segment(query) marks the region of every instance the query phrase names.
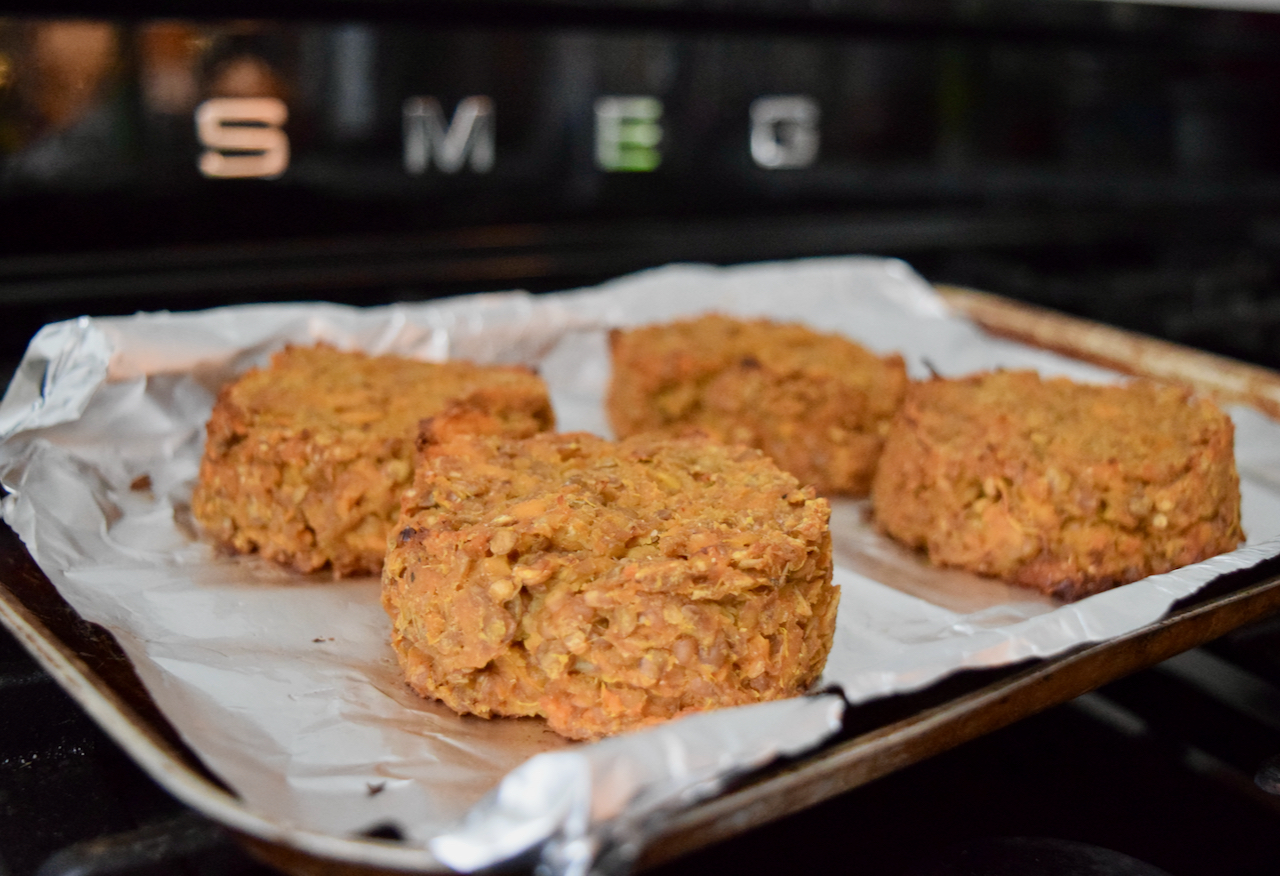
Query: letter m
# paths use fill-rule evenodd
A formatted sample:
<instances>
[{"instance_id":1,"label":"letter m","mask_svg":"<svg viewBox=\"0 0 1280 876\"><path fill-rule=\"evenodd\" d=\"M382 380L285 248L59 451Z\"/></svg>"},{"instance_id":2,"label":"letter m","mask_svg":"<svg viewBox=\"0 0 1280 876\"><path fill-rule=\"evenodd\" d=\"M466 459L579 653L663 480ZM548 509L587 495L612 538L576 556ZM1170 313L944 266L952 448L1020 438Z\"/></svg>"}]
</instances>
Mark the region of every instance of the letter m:
<instances>
[{"instance_id":1,"label":"letter m","mask_svg":"<svg viewBox=\"0 0 1280 876\"><path fill-rule=\"evenodd\" d=\"M483 173L490 171L494 162L493 102L486 95L466 97L458 103L452 121L446 123L440 104L434 97L409 97L403 105L404 166L409 174L422 175L433 162L440 171L448 174L457 173L469 159L472 172Z\"/></svg>"}]
</instances>

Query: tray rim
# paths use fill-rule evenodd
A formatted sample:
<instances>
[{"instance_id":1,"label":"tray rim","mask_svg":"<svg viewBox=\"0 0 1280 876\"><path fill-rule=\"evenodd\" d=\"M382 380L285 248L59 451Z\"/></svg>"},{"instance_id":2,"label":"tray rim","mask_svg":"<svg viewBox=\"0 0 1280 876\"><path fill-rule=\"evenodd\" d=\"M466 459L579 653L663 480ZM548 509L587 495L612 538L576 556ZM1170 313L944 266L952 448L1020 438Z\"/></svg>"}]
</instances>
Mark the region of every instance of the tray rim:
<instances>
[{"instance_id":1,"label":"tray rim","mask_svg":"<svg viewBox=\"0 0 1280 876\"><path fill-rule=\"evenodd\" d=\"M1273 420L1280 421L1280 372L1128 330L1069 315L991 293L958 286L940 285L933 287L952 308L970 319L988 333L1131 375L1182 383L1222 404L1241 404L1255 408Z\"/></svg>"}]
</instances>

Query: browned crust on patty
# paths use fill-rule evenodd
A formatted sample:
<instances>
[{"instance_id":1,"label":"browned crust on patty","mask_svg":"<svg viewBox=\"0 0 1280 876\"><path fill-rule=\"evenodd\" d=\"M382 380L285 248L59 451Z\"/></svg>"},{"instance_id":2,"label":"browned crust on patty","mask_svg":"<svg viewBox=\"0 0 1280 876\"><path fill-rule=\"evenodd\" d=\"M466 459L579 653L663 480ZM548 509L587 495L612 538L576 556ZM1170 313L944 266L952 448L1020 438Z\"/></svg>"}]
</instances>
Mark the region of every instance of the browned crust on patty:
<instances>
[{"instance_id":1,"label":"browned crust on patty","mask_svg":"<svg viewBox=\"0 0 1280 876\"><path fill-rule=\"evenodd\" d=\"M613 332L611 338L613 372L606 405L612 427L620 438L659 428L673 434L692 426L728 443L739 443L761 449L786 470L824 494L866 495L889 421L900 402L907 383L904 361L897 354L880 357L841 335L819 333L800 324L738 319L711 313L700 318Z\"/></svg>"},{"instance_id":2,"label":"browned crust on patty","mask_svg":"<svg viewBox=\"0 0 1280 876\"><path fill-rule=\"evenodd\" d=\"M1121 386L1082 385L1063 378L1043 379L1030 371L1001 371L954 379L936 379L912 385L889 433L871 493L877 522L887 534L925 552L934 563L999 577L1069 601L1235 549L1242 540L1239 483L1234 461L1232 421L1210 401L1193 397L1186 388L1141 381Z\"/></svg>"},{"instance_id":3,"label":"browned crust on patty","mask_svg":"<svg viewBox=\"0 0 1280 876\"><path fill-rule=\"evenodd\" d=\"M290 346L274 355L269 367L251 370L221 390L208 424L206 445L191 509L208 536L237 553L256 553L304 573L330 567L336 576L376 573L381 567L388 533L399 511L399 495L411 482L415 439L421 419L440 412L451 401L465 397L506 428L522 434L552 427L553 417L545 385L532 371L521 367L484 366L458 361L434 363L327 348Z\"/></svg>"},{"instance_id":4,"label":"browned crust on patty","mask_svg":"<svg viewBox=\"0 0 1280 876\"><path fill-rule=\"evenodd\" d=\"M802 694L821 673L834 633L838 588L833 587L828 504L753 449L720 445L705 438L669 439L647 436L616 443L587 434L541 434L522 439L457 433L435 421L428 430L413 489L407 492L383 571L383 603L393 622L392 643L412 688L465 714L545 717L553 731L582 740L633 729L690 712Z\"/></svg>"}]
</instances>

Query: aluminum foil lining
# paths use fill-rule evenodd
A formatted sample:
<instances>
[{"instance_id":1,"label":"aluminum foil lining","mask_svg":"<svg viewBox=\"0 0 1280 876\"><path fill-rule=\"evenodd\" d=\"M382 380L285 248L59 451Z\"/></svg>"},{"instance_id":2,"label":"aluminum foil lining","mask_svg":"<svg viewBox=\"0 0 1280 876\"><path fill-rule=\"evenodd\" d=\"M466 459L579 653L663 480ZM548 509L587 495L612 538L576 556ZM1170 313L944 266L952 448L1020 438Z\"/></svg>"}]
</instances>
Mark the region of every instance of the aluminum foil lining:
<instances>
[{"instance_id":1,"label":"aluminum foil lining","mask_svg":"<svg viewBox=\"0 0 1280 876\"><path fill-rule=\"evenodd\" d=\"M590 745L568 743L536 721L464 718L407 690L391 652L376 580L298 576L251 557L222 557L201 540L188 508L208 416L217 387L287 343L316 343L437 360L448 357L534 365L549 382L560 428L609 434L603 410L609 329L709 311L803 321L821 330L841 332L880 352L901 351L914 377L1017 366L1094 381L1117 381L1115 373L1022 345L990 338L957 314L908 266L896 260L842 257L726 268L675 264L583 290L538 296L512 292L364 309L325 304L264 305L69 321L45 327L33 341L0 407L0 479L9 491L2 512L66 600L85 618L111 630L164 714L202 761L239 796L244 814L237 825L342 860L407 869L478 869L541 846L549 873L625 865L662 815L715 792L727 777L817 745L838 729L842 700L828 695L710 713ZM1233 408L1248 544L1233 553L1064 606L998 582L932 568L875 533L863 502L835 502L832 525L842 594L836 640L822 683L839 685L850 703L917 689L963 668L1001 665L1120 635L1159 619L1173 603L1223 573L1280 554L1280 426L1250 408ZM393 824L405 840L393 849L360 838ZM217 816L220 810L181 789L184 800Z\"/></svg>"}]
</instances>

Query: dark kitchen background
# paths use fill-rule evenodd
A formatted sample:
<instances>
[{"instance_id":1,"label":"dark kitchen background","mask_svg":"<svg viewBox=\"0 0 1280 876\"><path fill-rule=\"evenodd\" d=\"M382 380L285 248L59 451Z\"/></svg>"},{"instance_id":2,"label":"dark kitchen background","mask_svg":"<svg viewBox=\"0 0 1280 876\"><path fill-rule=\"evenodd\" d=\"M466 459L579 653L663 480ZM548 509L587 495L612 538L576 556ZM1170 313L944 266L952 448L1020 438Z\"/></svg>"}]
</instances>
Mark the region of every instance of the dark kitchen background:
<instances>
[{"instance_id":1,"label":"dark kitchen background","mask_svg":"<svg viewBox=\"0 0 1280 876\"><path fill-rule=\"evenodd\" d=\"M1278 369L1280 356L1280 1L1180 6L1071 0L538 0L137 3L0 3L0 362L7 376L38 326L69 317L274 300L326 299L366 305L493 289L558 290L673 261L736 262L861 253L903 257L931 281L975 287ZM670 876L732 866L744 874L802 870L958 874L958 851L1008 862L1038 854L1038 874L1075 854L1073 874L1147 871L1083 868L1080 842L1095 866L1157 867L1173 876L1280 872L1280 798L1267 793L1269 758L1280 754L1280 623L1264 623L811 810L664 866ZM254 874L267 872L149 781L6 636L0 643L0 874Z\"/></svg>"}]
</instances>

